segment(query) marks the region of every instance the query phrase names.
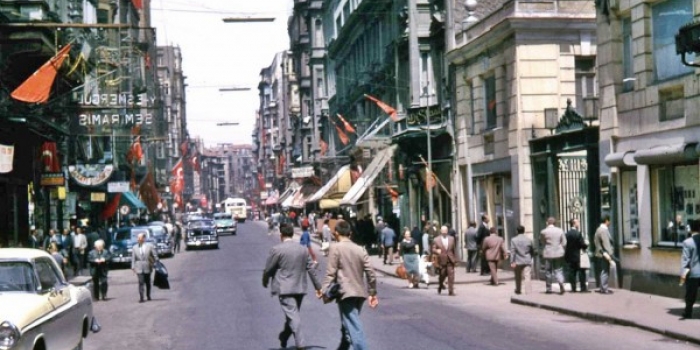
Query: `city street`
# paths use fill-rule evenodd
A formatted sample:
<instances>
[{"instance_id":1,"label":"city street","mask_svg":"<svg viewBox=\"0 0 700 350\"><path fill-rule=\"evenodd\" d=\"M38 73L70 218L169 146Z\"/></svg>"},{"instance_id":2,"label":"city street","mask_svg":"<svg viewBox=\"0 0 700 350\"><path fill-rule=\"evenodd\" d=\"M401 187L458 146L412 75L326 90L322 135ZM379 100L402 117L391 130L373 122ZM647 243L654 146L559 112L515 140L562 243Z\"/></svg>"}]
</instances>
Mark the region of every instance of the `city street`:
<instances>
[{"instance_id":1,"label":"city street","mask_svg":"<svg viewBox=\"0 0 700 350\"><path fill-rule=\"evenodd\" d=\"M278 301L261 287L261 273L270 247L279 242L279 236L267 234L266 224L262 222L248 222L240 225L236 236L222 236L219 250L187 251L163 260L169 270L171 290L153 290L153 301L139 304L136 278L127 267L110 271L109 301L96 302L94 309L103 330L86 338L85 350L138 349L279 349L277 335L282 328L283 318ZM362 317L370 349L611 349L686 349L698 347L634 328L593 322L540 309L511 304L512 282L508 281L498 287L475 284L456 286L457 297L438 295L434 286L429 289L408 290L403 280L379 275L378 280L379 307L373 310L365 307ZM336 349L339 342L339 315L334 303L325 305L309 293L302 307L303 324L308 348L313 349ZM320 277L325 266L324 257L318 252Z\"/></svg>"}]
</instances>

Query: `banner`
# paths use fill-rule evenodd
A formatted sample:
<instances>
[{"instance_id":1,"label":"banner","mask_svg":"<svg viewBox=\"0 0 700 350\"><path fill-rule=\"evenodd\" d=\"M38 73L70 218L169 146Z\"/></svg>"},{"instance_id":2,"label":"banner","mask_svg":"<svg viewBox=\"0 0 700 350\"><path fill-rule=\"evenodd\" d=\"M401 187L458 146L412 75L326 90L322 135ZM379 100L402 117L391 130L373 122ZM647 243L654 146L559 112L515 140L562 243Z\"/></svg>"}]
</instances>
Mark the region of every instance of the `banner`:
<instances>
[{"instance_id":1,"label":"banner","mask_svg":"<svg viewBox=\"0 0 700 350\"><path fill-rule=\"evenodd\" d=\"M0 144L0 173L10 173L13 169L14 147L13 145L4 145Z\"/></svg>"}]
</instances>

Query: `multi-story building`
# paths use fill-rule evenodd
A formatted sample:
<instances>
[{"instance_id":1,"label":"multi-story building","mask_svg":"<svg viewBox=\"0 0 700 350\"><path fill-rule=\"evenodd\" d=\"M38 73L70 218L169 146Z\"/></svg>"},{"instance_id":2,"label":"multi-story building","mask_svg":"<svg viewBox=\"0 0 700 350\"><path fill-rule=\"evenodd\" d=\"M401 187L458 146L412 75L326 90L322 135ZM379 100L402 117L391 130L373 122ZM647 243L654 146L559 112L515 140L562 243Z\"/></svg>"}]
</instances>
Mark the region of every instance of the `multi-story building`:
<instances>
[{"instance_id":1,"label":"multi-story building","mask_svg":"<svg viewBox=\"0 0 700 350\"><path fill-rule=\"evenodd\" d=\"M598 59L600 99L600 152L605 161L601 165L601 182L609 185L602 203L610 208L616 253L621 259L623 288L678 297L683 291L675 286L678 275L682 241L689 236L689 222L700 219L700 196L697 146L700 142L700 121L696 107L700 99L700 89L697 84L697 68L683 65L682 60L691 61L693 53L683 49L686 54L684 58L676 53L675 38L681 27L695 20L700 12L697 2L676 0L656 1L604 1L598 13Z\"/></svg>"},{"instance_id":2,"label":"multi-story building","mask_svg":"<svg viewBox=\"0 0 700 350\"><path fill-rule=\"evenodd\" d=\"M183 144L188 142L186 111L186 101L185 76L182 69L182 53L180 47L174 46L159 46L157 55L158 79L161 91L161 99L164 118L167 124L167 139L165 143L167 158L167 163L164 169L172 169L173 167L182 156ZM170 176L169 172L164 175ZM168 180L167 176L164 181Z\"/></svg>"},{"instance_id":3,"label":"multi-story building","mask_svg":"<svg viewBox=\"0 0 700 350\"><path fill-rule=\"evenodd\" d=\"M215 206L220 204L227 198L244 198L247 202L252 203L256 196L254 175L252 171L256 168L251 145L219 144L213 147L204 148L200 157L201 161L201 194L200 198L204 197Z\"/></svg>"}]
</instances>

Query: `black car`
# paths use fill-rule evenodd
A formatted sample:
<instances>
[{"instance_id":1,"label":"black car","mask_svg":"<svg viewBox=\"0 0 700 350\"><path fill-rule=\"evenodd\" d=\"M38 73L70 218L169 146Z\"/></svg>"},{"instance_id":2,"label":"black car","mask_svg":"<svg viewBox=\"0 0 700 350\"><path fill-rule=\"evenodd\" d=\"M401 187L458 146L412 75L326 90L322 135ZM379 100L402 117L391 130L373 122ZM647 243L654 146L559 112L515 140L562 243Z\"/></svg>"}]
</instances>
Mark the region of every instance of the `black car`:
<instances>
[{"instance_id":1,"label":"black car","mask_svg":"<svg viewBox=\"0 0 700 350\"><path fill-rule=\"evenodd\" d=\"M147 224L147 225L152 232L155 243L156 251L159 257L164 256L173 256L173 241L170 234L169 234L165 225L161 222L152 222Z\"/></svg>"},{"instance_id":2,"label":"black car","mask_svg":"<svg viewBox=\"0 0 700 350\"><path fill-rule=\"evenodd\" d=\"M132 255L132 248L137 242L137 236L141 233L146 234L145 241L155 245L156 244L151 231L147 226L136 226L134 227L123 227L118 229L114 234L109 250L112 256L111 262L115 264L131 263Z\"/></svg>"},{"instance_id":3,"label":"black car","mask_svg":"<svg viewBox=\"0 0 700 350\"><path fill-rule=\"evenodd\" d=\"M200 219L198 220L193 220L189 222L186 230L185 241L185 248L188 250L192 248L209 247L218 248L219 242L214 220L208 219Z\"/></svg>"}]
</instances>

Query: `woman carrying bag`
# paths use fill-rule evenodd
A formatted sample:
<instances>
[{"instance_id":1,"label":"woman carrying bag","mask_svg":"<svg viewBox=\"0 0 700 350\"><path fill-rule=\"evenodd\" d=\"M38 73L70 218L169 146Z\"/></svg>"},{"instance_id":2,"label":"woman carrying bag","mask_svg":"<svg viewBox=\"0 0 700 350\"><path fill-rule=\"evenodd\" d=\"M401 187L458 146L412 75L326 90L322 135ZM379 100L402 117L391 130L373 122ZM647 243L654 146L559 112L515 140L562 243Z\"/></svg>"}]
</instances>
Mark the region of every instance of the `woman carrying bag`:
<instances>
[{"instance_id":1,"label":"woman carrying bag","mask_svg":"<svg viewBox=\"0 0 700 350\"><path fill-rule=\"evenodd\" d=\"M420 277L419 262L419 246L412 238L410 229L406 228L404 230L404 238L399 245L399 250L400 254L403 258L403 265L407 274L408 288L419 288Z\"/></svg>"}]
</instances>

